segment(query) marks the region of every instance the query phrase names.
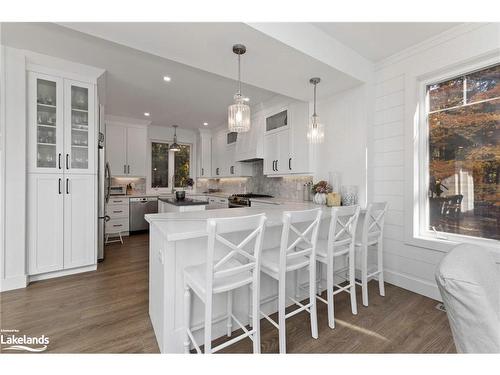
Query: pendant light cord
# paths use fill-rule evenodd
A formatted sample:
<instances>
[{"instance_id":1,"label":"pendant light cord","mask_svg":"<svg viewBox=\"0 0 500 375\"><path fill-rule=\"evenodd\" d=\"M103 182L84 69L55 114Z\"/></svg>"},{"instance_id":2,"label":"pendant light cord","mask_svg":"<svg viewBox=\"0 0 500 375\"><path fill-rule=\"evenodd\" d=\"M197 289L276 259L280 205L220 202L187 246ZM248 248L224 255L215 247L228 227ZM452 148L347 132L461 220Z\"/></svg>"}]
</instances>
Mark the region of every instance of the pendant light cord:
<instances>
[{"instance_id":1,"label":"pendant light cord","mask_svg":"<svg viewBox=\"0 0 500 375\"><path fill-rule=\"evenodd\" d=\"M316 89L317 85L315 82L314 87L314 111L313 116L315 117L317 116L316 111Z\"/></svg>"},{"instance_id":2,"label":"pendant light cord","mask_svg":"<svg viewBox=\"0 0 500 375\"><path fill-rule=\"evenodd\" d=\"M242 54L238 53L238 95L241 96L241 71L240 67L241 61L241 55Z\"/></svg>"}]
</instances>

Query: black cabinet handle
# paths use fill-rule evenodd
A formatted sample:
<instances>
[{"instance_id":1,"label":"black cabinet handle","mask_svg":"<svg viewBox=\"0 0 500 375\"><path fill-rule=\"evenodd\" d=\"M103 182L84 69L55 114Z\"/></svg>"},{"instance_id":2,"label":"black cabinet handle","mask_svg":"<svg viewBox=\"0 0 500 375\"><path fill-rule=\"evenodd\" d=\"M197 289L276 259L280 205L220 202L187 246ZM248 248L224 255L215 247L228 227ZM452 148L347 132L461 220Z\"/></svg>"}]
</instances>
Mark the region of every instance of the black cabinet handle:
<instances>
[{"instance_id":1,"label":"black cabinet handle","mask_svg":"<svg viewBox=\"0 0 500 375\"><path fill-rule=\"evenodd\" d=\"M291 163L292 158L289 158L289 170L292 170Z\"/></svg>"},{"instance_id":2,"label":"black cabinet handle","mask_svg":"<svg viewBox=\"0 0 500 375\"><path fill-rule=\"evenodd\" d=\"M61 191L61 184L62 180L63 179L59 178L58 185L58 192L59 194L63 193Z\"/></svg>"},{"instance_id":3,"label":"black cabinet handle","mask_svg":"<svg viewBox=\"0 0 500 375\"><path fill-rule=\"evenodd\" d=\"M278 160L276 160L276 170L277 172L279 168L278 167Z\"/></svg>"},{"instance_id":4,"label":"black cabinet handle","mask_svg":"<svg viewBox=\"0 0 500 375\"><path fill-rule=\"evenodd\" d=\"M272 167L273 171L275 171L275 160L273 160Z\"/></svg>"},{"instance_id":5,"label":"black cabinet handle","mask_svg":"<svg viewBox=\"0 0 500 375\"><path fill-rule=\"evenodd\" d=\"M58 155L58 168L61 169L61 156L62 156L60 152Z\"/></svg>"},{"instance_id":6,"label":"black cabinet handle","mask_svg":"<svg viewBox=\"0 0 500 375\"><path fill-rule=\"evenodd\" d=\"M124 165L124 174L126 174L126 165Z\"/></svg>"},{"instance_id":7,"label":"black cabinet handle","mask_svg":"<svg viewBox=\"0 0 500 375\"><path fill-rule=\"evenodd\" d=\"M130 174L130 165L128 165L127 168L127 173Z\"/></svg>"},{"instance_id":8,"label":"black cabinet handle","mask_svg":"<svg viewBox=\"0 0 500 375\"><path fill-rule=\"evenodd\" d=\"M66 154L66 169L69 169L69 154Z\"/></svg>"},{"instance_id":9,"label":"black cabinet handle","mask_svg":"<svg viewBox=\"0 0 500 375\"><path fill-rule=\"evenodd\" d=\"M203 177L204 173L204 168L202 168L201 170L201 174Z\"/></svg>"},{"instance_id":10,"label":"black cabinet handle","mask_svg":"<svg viewBox=\"0 0 500 375\"><path fill-rule=\"evenodd\" d=\"M67 178L66 181L66 194L69 194L69 178Z\"/></svg>"}]
</instances>

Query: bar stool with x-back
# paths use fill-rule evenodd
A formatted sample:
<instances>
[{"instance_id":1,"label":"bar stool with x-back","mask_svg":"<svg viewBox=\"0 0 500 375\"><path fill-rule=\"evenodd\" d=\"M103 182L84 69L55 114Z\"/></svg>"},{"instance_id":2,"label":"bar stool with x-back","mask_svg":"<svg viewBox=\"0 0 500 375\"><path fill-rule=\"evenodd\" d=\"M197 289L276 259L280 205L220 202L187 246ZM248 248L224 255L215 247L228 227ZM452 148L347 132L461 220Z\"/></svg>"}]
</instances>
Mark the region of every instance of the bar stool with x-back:
<instances>
[{"instance_id":1,"label":"bar stool with x-back","mask_svg":"<svg viewBox=\"0 0 500 375\"><path fill-rule=\"evenodd\" d=\"M204 325L199 328L204 328L204 353L213 353L222 349L247 337L253 341L253 353L260 353L260 327L258 310L260 293L260 274L261 254L266 217L264 213L249 216L213 219L208 219L207 223L208 241L206 263L184 268L184 285L185 289L184 300L185 335L184 342L185 353L189 353L192 343L197 352L201 354L201 350L193 335L195 329L191 327L191 305L192 291L203 301L205 308ZM227 314L225 318L227 322L227 336L230 337L232 333L232 321L236 322L243 331L243 334L212 348L211 337L213 320L212 313L214 295L227 292ZM253 294L253 318L252 327L249 331L235 316L232 311L233 290L243 287L248 288L248 284L252 286ZM238 245L225 238L236 232L249 233ZM226 253L221 258L215 255L222 250Z\"/></svg>"},{"instance_id":2,"label":"bar stool with x-back","mask_svg":"<svg viewBox=\"0 0 500 375\"><path fill-rule=\"evenodd\" d=\"M319 226L322 212L320 208L310 210L298 211L287 211L283 213L283 225L280 244L278 248L264 250L262 254L262 272L278 281L278 323L262 312L259 312L279 330L279 345L280 353L286 353L286 319L291 317L305 310L310 314L312 338L318 339L318 333L316 303L316 282L316 266L315 255ZM308 267L310 280L309 291L309 302L305 305L291 297L287 298L300 307L286 314L286 277L287 273ZM277 298L273 295L267 302ZM298 248L299 244L304 244L304 248ZM303 231L297 228L306 228ZM289 244L291 237L293 242Z\"/></svg>"}]
</instances>

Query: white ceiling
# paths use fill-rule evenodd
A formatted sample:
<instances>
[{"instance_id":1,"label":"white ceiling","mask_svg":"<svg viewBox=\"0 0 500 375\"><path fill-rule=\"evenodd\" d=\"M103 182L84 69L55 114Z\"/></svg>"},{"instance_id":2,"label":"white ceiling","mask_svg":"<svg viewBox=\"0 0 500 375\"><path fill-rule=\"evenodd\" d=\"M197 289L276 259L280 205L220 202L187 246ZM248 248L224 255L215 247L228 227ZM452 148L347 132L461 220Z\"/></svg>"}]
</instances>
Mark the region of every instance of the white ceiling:
<instances>
[{"instance_id":1,"label":"white ceiling","mask_svg":"<svg viewBox=\"0 0 500 375\"><path fill-rule=\"evenodd\" d=\"M242 58L243 93L251 99L250 105L255 105L277 95L283 95L302 100L311 100L310 76L318 76L323 78L318 93L319 100L360 84L349 69L348 64L362 66L371 71L371 61L377 61L456 25L449 23L432 24L428 23L335 23L269 24L265 27L240 23L66 23L60 24L38 23L2 23L2 39L5 44L101 68L107 71L106 93L107 113L112 115L146 119L142 113L150 111L152 124L169 126L175 123L184 128L203 128L203 122L208 122L211 128L225 123L227 110L236 89L237 60L231 49L233 43L245 43L248 52ZM162 78L165 74L172 78L171 83L165 83ZM301 42L294 45L291 41Z\"/></svg>"},{"instance_id":2,"label":"white ceiling","mask_svg":"<svg viewBox=\"0 0 500 375\"><path fill-rule=\"evenodd\" d=\"M319 95L328 96L360 84L360 81L341 71L263 33L244 23L200 22L186 22L182 23L170 22L135 23L60 23L66 27L146 52L228 78L236 78L237 71L236 58L232 51L232 44L241 43L247 45L247 52L242 58L242 81L264 89L301 100L310 100L311 96L310 78L317 75L323 79Z\"/></svg>"},{"instance_id":3,"label":"white ceiling","mask_svg":"<svg viewBox=\"0 0 500 375\"><path fill-rule=\"evenodd\" d=\"M153 124L169 126L176 124L184 128L204 128L203 122L208 122L210 128L220 126L226 118L229 105L238 86L235 81L169 60L84 34L55 24L4 23L2 34L6 44L15 47L28 49L37 52L105 69L107 73L106 82L106 113L117 116L147 119L151 120ZM243 85L242 92L251 99L250 104L265 101L277 94L249 85ZM172 80L168 84L163 81L164 74L170 76ZM233 57L231 67L233 71L237 71L236 61ZM143 116L144 112L150 112L150 118Z\"/></svg>"},{"instance_id":4,"label":"white ceiling","mask_svg":"<svg viewBox=\"0 0 500 375\"><path fill-rule=\"evenodd\" d=\"M428 22L416 23L409 23L397 22L391 23L359 22L357 23L348 22L344 23L312 23L335 39L348 46L363 56L375 62L390 56L409 47L419 43L459 24L460 23L432 23Z\"/></svg>"}]
</instances>

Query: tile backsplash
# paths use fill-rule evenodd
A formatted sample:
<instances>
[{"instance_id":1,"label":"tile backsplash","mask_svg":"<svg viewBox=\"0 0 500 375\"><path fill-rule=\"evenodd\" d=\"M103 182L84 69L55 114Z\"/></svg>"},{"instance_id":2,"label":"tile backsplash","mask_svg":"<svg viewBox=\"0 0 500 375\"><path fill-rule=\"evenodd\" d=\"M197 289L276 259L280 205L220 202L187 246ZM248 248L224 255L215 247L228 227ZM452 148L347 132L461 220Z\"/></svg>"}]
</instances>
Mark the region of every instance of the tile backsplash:
<instances>
[{"instance_id":1,"label":"tile backsplash","mask_svg":"<svg viewBox=\"0 0 500 375\"><path fill-rule=\"evenodd\" d=\"M257 161L253 163L253 177L237 178L205 179L198 179L196 187L197 191L201 192L210 189L218 189L223 192L228 194L239 193L251 193L268 194L280 198L296 201L303 201L303 194L304 184L312 181L312 176L297 176L275 177L266 177L263 173L263 161Z\"/></svg>"},{"instance_id":2,"label":"tile backsplash","mask_svg":"<svg viewBox=\"0 0 500 375\"><path fill-rule=\"evenodd\" d=\"M124 186L126 187L129 182L132 186L133 191L131 192L134 194L145 194L146 192L146 179L144 178L132 177L112 177L111 180L111 185L114 186Z\"/></svg>"}]
</instances>

